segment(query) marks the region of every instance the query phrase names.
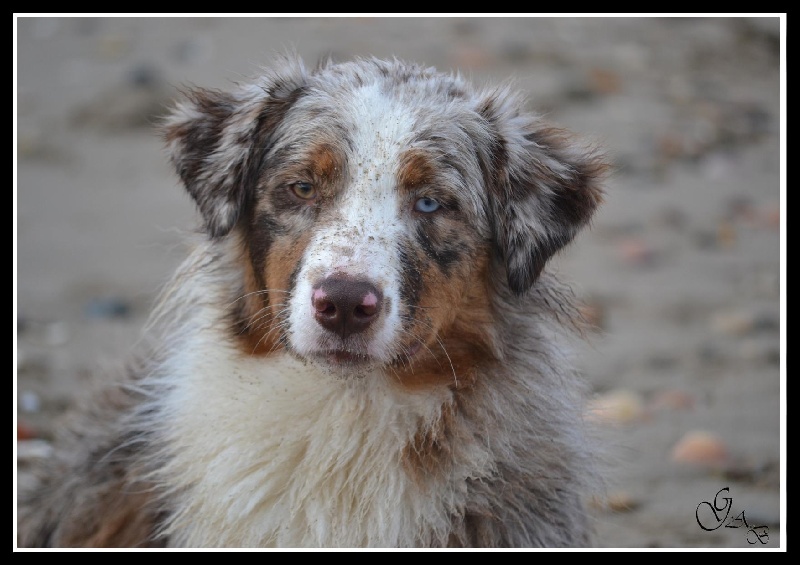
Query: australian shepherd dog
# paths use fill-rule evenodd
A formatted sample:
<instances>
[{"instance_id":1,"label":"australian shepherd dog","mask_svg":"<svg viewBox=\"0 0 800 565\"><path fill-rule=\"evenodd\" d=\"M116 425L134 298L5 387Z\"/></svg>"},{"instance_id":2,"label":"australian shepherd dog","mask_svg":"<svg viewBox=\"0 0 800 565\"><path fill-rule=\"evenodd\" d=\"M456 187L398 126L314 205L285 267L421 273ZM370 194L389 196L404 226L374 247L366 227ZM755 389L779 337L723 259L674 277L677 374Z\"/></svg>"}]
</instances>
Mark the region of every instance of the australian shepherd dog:
<instances>
[{"instance_id":1,"label":"australian shepherd dog","mask_svg":"<svg viewBox=\"0 0 800 565\"><path fill-rule=\"evenodd\" d=\"M581 332L581 320L571 292L543 268L588 223L602 198L606 162L591 147L525 109L525 101L511 86L477 87L458 76L395 60L362 59L343 63L323 62L311 71L295 56L282 56L255 81L224 91L188 88L160 126L170 160L199 210L203 228L190 254L159 298L140 348L121 378L108 382L77 412L37 474L38 485L18 497L18 543L23 546L228 547L582 547L593 543L586 499L597 484L595 446L584 428L583 384L573 367L568 341Z\"/></svg>"}]
</instances>

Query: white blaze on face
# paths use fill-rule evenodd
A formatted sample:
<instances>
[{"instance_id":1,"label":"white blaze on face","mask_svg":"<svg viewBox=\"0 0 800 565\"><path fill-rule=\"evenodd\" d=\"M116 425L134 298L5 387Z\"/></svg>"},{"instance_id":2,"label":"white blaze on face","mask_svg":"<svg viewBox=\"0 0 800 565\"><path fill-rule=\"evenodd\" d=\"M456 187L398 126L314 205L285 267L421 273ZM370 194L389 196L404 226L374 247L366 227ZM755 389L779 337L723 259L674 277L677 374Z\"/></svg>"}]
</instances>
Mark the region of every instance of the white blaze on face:
<instances>
[{"instance_id":1,"label":"white blaze on face","mask_svg":"<svg viewBox=\"0 0 800 565\"><path fill-rule=\"evenodd\" d=\"M313 287L332 275L343 276L371 283L383 293L381 313L366 333L366 353L378 361L389 362L400 353L397 344L400 338L400 277L401 267L397 252L397 243L400 236L408 227L404 211L406 203L398 194L396 182L400 154L411 139L413 121L409 109L400 102L386 98L378 86L372 85L360 89L346 103L342 113L356 126L351 134L354 150L348 157L350 175L337 200L333 221L315 227L313 236L305 252L290 303L288 338L293 349L301 355L324 353L323 347L331 342L331 335L315 321L312 303Z\"/></svg>"}]
</instances>

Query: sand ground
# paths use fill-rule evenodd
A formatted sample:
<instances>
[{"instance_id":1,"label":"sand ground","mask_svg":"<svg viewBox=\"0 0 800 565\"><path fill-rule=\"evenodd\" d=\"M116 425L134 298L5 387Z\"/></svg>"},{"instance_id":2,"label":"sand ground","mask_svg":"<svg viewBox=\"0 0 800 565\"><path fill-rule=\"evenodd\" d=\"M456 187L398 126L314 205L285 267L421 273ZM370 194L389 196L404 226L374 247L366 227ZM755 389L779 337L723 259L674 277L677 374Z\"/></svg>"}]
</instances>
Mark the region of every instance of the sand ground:
<instances>
[{"instance_id":1,"label":"sand ground","mask_svg":"<svg viewBox=\"0 0 800 565\"><path fill-rule=\"evenodd\" d=\"M779 548L785 544L781 519L781 361L781 234L779 18L57 18L17 18L16 291L16 396L20 481L25 480L25 464L51 436L61 414L83 394L92 376L115 364L133 345L157 290L182 257L181 233L197 224L196 210L167 164L152 122L182 83L224 88L253 73L277 51L292 46L311 64L327 53L340 60L357 55L395 56L461 72L479 82L511 77L530 94L530 105L558 123L599 141L615 165L606 201L590 229L550 265L575 286L599 328L578 355L600 408L598 425L611 435L610 493L595 508L599 546L641 548ZM697 507L727 486L733 513L746 519L712 531L702 530L696 518ZM690 449L675 449L689 434Z\"/></svg>"}]
</instances>

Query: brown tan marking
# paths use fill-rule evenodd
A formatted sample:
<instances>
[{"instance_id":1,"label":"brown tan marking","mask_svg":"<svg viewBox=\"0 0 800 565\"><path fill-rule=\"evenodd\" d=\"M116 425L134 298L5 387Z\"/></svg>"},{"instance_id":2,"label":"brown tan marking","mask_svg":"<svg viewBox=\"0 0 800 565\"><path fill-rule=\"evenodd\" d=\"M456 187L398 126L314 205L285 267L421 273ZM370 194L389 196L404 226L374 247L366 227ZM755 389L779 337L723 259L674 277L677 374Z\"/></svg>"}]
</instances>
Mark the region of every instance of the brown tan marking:
<instances>
[{"instance_id":1,"label":"brown tan marking","mask_svg":"<svg viewBox=\"0 0 800 565\"><path fill-rule=\"evenodd\" d=\"M342 173L342 161L332 146L326 144L322 144L314 149L309 153L309 159L311 171L317 180L329 183L335 183L340 177Z\"/></svg>"},{"instance_id":2,"label":"brown tan marking","mask_svg":"<svg viewBox=\"0 0 800 565\"><path fill-rule=\"evenodd\" d=\"M242 259L244 289L240 301L243 305L238 313L237 342L243 352L249 355L262 356L272 354L283 349L280 339L282 333L278 325L282 317L280 313L286 308L289 295L290 278L301 259L310 239L310 232L299 236L287 235L280 236L270 247L267 253L264 270L260 278L266 282L266 289L259 284L250 260Z\"/></svg>"},{"instance_id":3,"label":"brown tan marking","mask_svg":"<svg viewBox=\"0 0 800 565\"><path fill-rule=\"evenodd\" d=\"M142 510L152 506L151 494L145 493L126 495L109 491L106 497L95 503L103 508L102 521L98 518L87 521L71 521L63 533L59 545L66 547L92 547L96 548L109 547L123 548L152 547L164 547L164 540L154 540L156 517L155 512Z\"/></svg>"},{"instance_id":4,"label":"brown tan marking","mask_svg":"<svg viewBox=\"0 0 800 565\"><path fill-rule=\"evenodd\" d=\"M255 204L255 213L281 214L285 209L296 208L298 203L311 206L318 205L320 201L333 196L344 173L344 160L330 143L321 142L301 152L285 151L279 160L284 162L265 171L262 189L267 196L258 200ZM291 194L290 186L296 182L309 182L313 184L317 194L316 199L302 200Z\"/></svg>"},{"instance_id":5,"label":"brown tan marking","mask_svg":"<svg viewBox=\"0 0 800 565\"><path fill-rule=\"evenodd\" d=\"M421 263L426 267L422 274L425 286L418 308L411 309L415 321L408 331L424 341L425 345L408 363L400 365L395 373L402 386L409 389L415 389L444 384L458 389L470 386L476 377L475 367L478 361L493 358L493 338L489 331L493 323L490 306L488 282L488 249L482 249L477 255L469 254L469 265L459 265L450 276L443 275L430 259ZM406 343L409 347L418 341L412 338Z\"/></svg>"},{"instance_id":6,"label":"brown tan marking","mask_svg":"<svg viewBox=\"0 0 800 565\"><path fill-rule=\"evenodd\" d=\"M430 479L442 475L448 471L452 458L452 451L451 442L457 440L452 434L456 412L452 404L445 404L436 419L425 427L420 429L402 451L401 459L404 469L415 482L423 488L430 484Z\"/></svg>"},{"instance_id":7,"label":"brown tan marking","mask_svg":"<svg viewBox=\"0 0 800 565\"><path fill-rule=\"evenodd\" d=\"M276 349L276 342L268 337L260 330L265 324L270 325L272 318L272 308L270 304L270 293L265 291L259 280L264 280L262 275L255 274L252 262L246 258L247 254L243 249L241 253L242 258L241 262L243 274L243 289L240 297L231 305L234 318L233 330L236 334L236 341L243 353L250 355L265 355Z\"/></svg>"},{"instance_id":8,"label":"brown tan marking","mask_svg":"<svg viewBox=\"0 0 800 565\"><path fill-rule=\"evenodd\" d=\"M419 186L433 182L436 176L436 170L429 156L421 150L415 149L408 149L400 158L400 164L397 175L398 181L398 185L401 189L412 190Z\"/></svg>"}]
</instances>

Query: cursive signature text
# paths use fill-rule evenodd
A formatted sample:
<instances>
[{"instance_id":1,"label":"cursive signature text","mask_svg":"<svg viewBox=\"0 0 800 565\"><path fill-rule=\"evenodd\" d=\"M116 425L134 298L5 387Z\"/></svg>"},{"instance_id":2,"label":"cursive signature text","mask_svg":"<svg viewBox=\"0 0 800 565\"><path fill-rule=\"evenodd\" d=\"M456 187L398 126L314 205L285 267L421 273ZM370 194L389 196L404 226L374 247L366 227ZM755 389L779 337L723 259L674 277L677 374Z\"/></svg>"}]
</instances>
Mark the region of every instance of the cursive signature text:
<instances>
[{"instance_id":1,"label":"cursive signature text","mask_svg":"<svg viewBox=\"0 0 800 565\"><path fill-rule=\"evenodd\" d=\"M769 540L768 530L767 526L750 526L743 511L729 519L733 505L733 498L722 494L729 495L730 491L729 487L724 487L717 492L712 502L704 501L698 504L696 511L696 519L699 526L706 531L715 531L724 524L726 528L747 528L746 539L749 545L753 545L757 543L766 544Z\"/></svg>"}]
</instances>

